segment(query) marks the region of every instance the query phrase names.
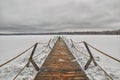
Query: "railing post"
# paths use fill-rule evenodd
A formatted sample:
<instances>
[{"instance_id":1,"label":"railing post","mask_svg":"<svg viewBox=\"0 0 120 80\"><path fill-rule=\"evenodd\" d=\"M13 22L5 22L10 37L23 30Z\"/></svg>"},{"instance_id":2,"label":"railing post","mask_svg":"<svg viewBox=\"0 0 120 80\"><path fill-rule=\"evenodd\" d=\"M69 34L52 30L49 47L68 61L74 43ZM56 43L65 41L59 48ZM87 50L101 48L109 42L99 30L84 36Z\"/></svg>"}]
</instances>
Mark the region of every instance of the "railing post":
<instances>
[{"instance_id":1,"label":"railing post","mask_svg":"<svg viewBox=\"0 0 120 80\"><path fill-rule=\"evenodd\" d=\"M37 71L39 71L39 67L37 65L34 61L32 57L33 57L34 54L38 44L37 42L34 46L34 47L30 56L29 61L27 65L28 68L30 63L31 62Z\"/></svg>"},{"instance_id":2,"label":"railing post","mask_svg":"<svg viewBox=\"0 0 120 80\"><path fill-rule=\"evenodd\" d=\"M72 44L71 47L75 47L74 46L72 39L70 39Z\"/></svg>"},{"instance_id":3,"label":"railing post","mask_svg":"<svg viewBox=\"0 0 120 80\"><path fill-rule=\"evenodd\" d=\"M52 39L50 39L48 43L48 46L51 50L52 48L50 47L50 43Z\"/></svg>"},{"instance_id":4,"label":"railing post","mask_svg":"<svg viewBox=\"0 0 120 80\"><path fill-rule=\"evenodd\" d=\"M60 38L61 40L60 35L58 38L58 39L60 43Z\"/></svg>"},{"instance_id":5,"label":"railing post","mask_svg":"<svg viewBox=\"0 0 120 80\"><path fill-rule=\"evenodd\" d=\"M85 41L83 42L90 56L90 59L88 61L85 66L85 71L89 66L90 64L93 60L94 65L97 66L97 65L91 52L86 42Z\"/></svg>"},{"instance_id":6,"label":"railing post","mask_svg":"<svg viewBox=\"0 0 120 80\"><path fill-rule=\"evenodd\" d=\"M31 54L30 58L31 60L35 52L36 48L38 44L39 43L36 43Z\"/></svg>"}]
</instances>

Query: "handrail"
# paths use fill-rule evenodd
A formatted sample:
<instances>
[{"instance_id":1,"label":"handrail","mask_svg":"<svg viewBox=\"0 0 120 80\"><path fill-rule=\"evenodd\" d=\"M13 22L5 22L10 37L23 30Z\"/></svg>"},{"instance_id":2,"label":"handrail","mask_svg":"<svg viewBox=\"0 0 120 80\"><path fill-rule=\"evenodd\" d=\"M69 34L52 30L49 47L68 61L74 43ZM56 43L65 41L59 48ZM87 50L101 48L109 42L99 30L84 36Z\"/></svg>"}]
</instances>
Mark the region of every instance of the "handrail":
<instances>
[{"instance_id":1,"label":"handrail","mask_svg":"<svg viewBox=\"0 0 120 80\"><path fill-rule=\"evenodd\" d=\"M35 58L39 56L39 55L45 51L48 47L48 46L37 55L32 58Z\"/></svg>"},{"instance_id":2,"label":"handrail","mask_svg":"<svg viewBox=\"0 0 120 80\"><path fill-rule=\"evenodd\" d=\"M82 43L86 41L82 41L80 42L73 42L76 43Z\"/></svg>"},{"instance_id":3,"label":"handrail","mask_svg":"<svg viewBox=\"0 0 120 80\"><path fill-rule=\"evenodd\" d=\"M95 60L96 65L108 76L111 80L113 80L112 77L100 66Z\"/></svg>"},{"instance_id":4,"label":"handrail","mask_svg":"<svg viewBox=\"0 0 120 80\"><path fill-rule=\"evenodd\" d=\"M21 53L21 54L18 55L9 60L2 64L0 66L1 67L12 61L22 55L33 47L35 46L35 44L29 48Z\"/></svg>"},{"instance_id":5,"label":"handrail","mask_svg":"<svg viewBox=\"0 0 120 80\"><path fill-rule=\"evenodd\" d=\"M26 67L27 67L30 62L31 61L36 70L38 71L36 68L37 66L39 68L33 60L33 58L38 57L36 56L41 55L39 54L37 55L32 58L32 57L37 46L37 44L38 44L40 43L36 43L35 45L34 43L34 47L31 55L28 60L27 64L22 68L14 78L13 80L15 80L25 68ZM47 49L45 48L41 53L45 51ZM51 40L51 38L49 42L48 44L49 44ZM46 46L48 47L50 45Z\"/></svg>"},{"instance_id":6,"label":"handrail","mask_svg":"<svg viewBox=\"0 0 120 80\"><path fill-rule=\"evenodd\" d=\"M88 43L86 42L88 46L89 46L95 50L99 52L108 57L111 58L116 61L120 62L120 60L117 59L105 53L98 49L94 47ZM74 42L77 43L84 43L86 41L82 41L80 42Z\"/></svg>"},{"instance_id":7,"label":"handrail","mask_svg":"<svg viewBox=\"0 0 120 80\"><path fill-rule=\"evenodd\" d=\"M47 44L48 42L48 41L43 43L39 42L37 43L39 44Z\"/></svg>"},{"instance_id":8,"label":"handrail","mask_svg":"<svg viewBox=\"0 0 120 80\"><path fill-rule=\"evenodd\" d=\"M1 67L12 61L25 53L29 50L32 48L34 49L33 50L32 52L33 54L37 46L37 44L47 44L45 43L35 43L35 44L26 50L24 51L20 54L16 56L2 64L0 66ZM25 64L25 65L18 73L13 79L14 80L16 79L25 68L26 66L27 68L27 66L31 60L31 64L32 63L34 67L36 67L36 63L34 61L31 57L31 55L28 60L27 64ZM40 52L41 53L37 55L32 58L35 58L45 51L48 47L51 49L50 44L52 40L53 39L50 39L45 49ZM33 47L34 47L35 48L33 48ZM32 56L33 56L33 55L32 54Z\"/></svg>"},{"instance_id":9,"label":"handrail","mask_svg":"<svg viewBox=\"0 0 120 80\"><path fill-rule=\"evenodd\" d=\"M34 46L33 50L30 57L29 58L27 63L18 73L14 78L13 80L15 80L25 68L26 67L27 67L30 62L31 60L31 62L37 71L39 71L39 68L34 61L33 58L38 57L36 56L41 55L39 54L37 55L32 58L32 57L34 54L34 52L36 48L38 43L37 42ZM45 51L47 49L45 48L41 53ZM48 44L49 44L51 40L50 40ZM47 47L48 47L48 46L47 45Z\"/></svg>"},{"instance_id":10,"label":"handrail","mask_svg":"<svg viewBox=\"0 0 120 80\"><path fill-rule=\"evenodd\" d=\"M99 52L108 57L113 59L114 60L118 62L120 62L120 60L117 59L105 53L98 49L87 43L87 45Z\"/></svg>"},{"instance_id":11,"label":"handrail","mask_svg":"<svg viewBox=\"0 0 120 80\"><path fill-rule=\"evenodd\" d=\"M84 53L79 51L79 49L75 46L73 47L79 52L87 57L91 57L89 56L88 55Z\"/></svg>"},{"instance_id":12,"label":"handrail","mask_svg":"<svg viewBox=\"0 0 120 80\"><path fill-rule=\"evenodd\" d=\"M106 56L111 58L119 62L120 62L120 60L117 59L101 51L92 46L84 41L78 43L86 43L86 45L87 45L98 51ZM93 60L97 67L98 65L99 69L100 69L108 76L110 80L113 80L111 76L98 64L95 60ZM76 46L73 47L78 51L79 49L76 48ZM72 44L73 44L73 43L72 42ZM80 53L81 53L81 52L80 51ZM92 54L91 53L91 55L92 55ZM89 56L88 55L88 57L89 57ZM94 58L94 57L93 56L93 58Z\"/></svg>"},{"instance_id":13,"label":"handrail","mask_svg":"<svg viewBox=\"0 0 120 80\"><path fill-rule=\"evenodd\" d=\"M52 40L51 38L48 43L49 48L52 49L50 45L50 43Z\"/></svg>"},{"instance_id":14,"label":"handrail","mask_svg":"<svg viewBox=\"0 0 120 80\"><path fill-rule=\"evenodd\" d=\"M2 64L0 66L1 67L12 61L22 55L29 50L34 47L35 47L36 44L47 44L45 43L37 43L35 44L26 50L24 51L20 54L16 56ZM112 59L117 61L120 62L120 60L117 59L107 54L96 48L84 41L79 42L77 43L85 43L92 48L97 51L110 58L112 58ZM53 39L50 39L48 42L48 43L45 49L42 50L38 55L34 56L33 55L33 59L40 55L42 53L49 47L51 50L50 43L51 43ZM112 77L100 66L94 59L95 64L108 76L111 80L113 80ZM14 78L13 80L15 80L25 68L28 64L30 59L29 57L27 64L26 63L24 67L23 65L23 67ZM74 46L72 47L74 48L79 52L82 54L83 54L88 57L91 57L89 56L88 55L84 53L79 51L79 50L74 44L73 41L72 43ZM75 43L76 43L76 42L75 41Z\"/></svg>"},{"instance_id":15,"label":"handrail","mask_svg":"<svg viewBox=\"0 0 120 80\"><path fill-rule=\"evenodd\" d=\"M28 62L25 64L25 65L18 73L13 79L14 80L16 79L25 68L27 66Z\"/></svg>"},{"instance_id":16,"label":"handrail","mask_svg":"<svg viewBox=\"0 0 120 80\"><path fill-rule=\"evenodd\" d=\"M74 45L73 47L79 52L86 56L86 57L90 57L90 56L84 53L79 51L79 50L74 44L75 42L71 39L70 39L72 43L72 45ZM84 43L86 41L80 41L82 42L78 42L77 43Z\"/></svg>"}]
</instances>

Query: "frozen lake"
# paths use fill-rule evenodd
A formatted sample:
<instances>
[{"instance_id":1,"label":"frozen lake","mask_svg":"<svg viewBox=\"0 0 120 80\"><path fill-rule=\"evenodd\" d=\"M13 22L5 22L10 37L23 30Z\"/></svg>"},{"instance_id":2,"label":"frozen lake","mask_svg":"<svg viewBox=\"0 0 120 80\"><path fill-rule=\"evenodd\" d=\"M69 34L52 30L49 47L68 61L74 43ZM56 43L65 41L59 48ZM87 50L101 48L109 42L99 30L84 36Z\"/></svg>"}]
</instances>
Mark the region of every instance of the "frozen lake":
<instances>
[{"instance_id":1,"label":"frozen lake","mask_svg":"<svg viewBox=\"0 0 120 80\"><path fill-rule=\"evenodd\" d=\"M13 36L0 36L0 63L2 63L7 60L8 60L18 54L25 50L34 44L34 43L39 42L47 42L49 39L54 37L56 35L30 35L24 36L26 35L15 36L15 35ZM80 41L85 41L99 49L106 53L108 53L108 54L113 56L118 59L120 58L120 35L64 35L65 37L69 39L70 38L77 42Z\"/></svg>"},{"instance_id":2,"label":"frozen lake","mask_svg":"<svg viewBox=\"0 0 120 80\"><path fill-rule=\"evenodd\" d=\"M45 43L49 41L51 37L52 38L59 35L21 35L17 36L13 35L15 36L0 36L0 64L1 64L14 57L30 47L37 42ZM70 41L65 42L71 44L70 40L71 38L74 42L78 42L85 41L98 49L120 60L120 40L120 35L65 35L63 36ZM100 54L100 53L95 51L90 48L91 51L95 59L99 59L100 60L96 60L99 65L102 66L103 69L108 72L110 76L115 80L120 80L120 63L113 60L105 56ZM22 55L20 59L15 60L9 64L1 68L0 69L1 74L0 76L0 80L6 80L13 79L13 77L18 73L17 69L18 71L23 66L25 65L25 61L26 55ZM106 80L105 75L104 75L98 71L97 71L96 67L89 67L89 69L84 71L87 73L88 73L87 76L89 76L90 80ZM22 80L26 78L28 80L33 80L37 72L33 67L28 67L30 68L27 68L23 71L24 75L19 75L17 80ZM84 59L86 58L82 56L81 57L80 53L81 52L73 51L73 55L80 55L79 57L76 57L77 62L88 61ZM74 45L77 46L79 45L78 49L79 48L83 48L82 45L82 43L78 43ZM43 54L46 55L46 52L45 54L43 53L40 57L39 55L38 61L42 59L43 55ZM38 52L41 52L42 51L40 47L40 51L38 49ZM71 50L72 50L72 47L68 48ZM39 64L39 65L41 64L42 66L41 60ZM83 67L84 65L79 64ZM88 55L87 51L86 54ZM91 75L89 75L90 72ZM91 78L93 77L94 79ZM41 45L43 45L42 43ZM6 70L7 68L7 72ZM84 49L85 51L85 48ZM5 76L7 77L4 77Z\"/></svg>"}]
</instances>

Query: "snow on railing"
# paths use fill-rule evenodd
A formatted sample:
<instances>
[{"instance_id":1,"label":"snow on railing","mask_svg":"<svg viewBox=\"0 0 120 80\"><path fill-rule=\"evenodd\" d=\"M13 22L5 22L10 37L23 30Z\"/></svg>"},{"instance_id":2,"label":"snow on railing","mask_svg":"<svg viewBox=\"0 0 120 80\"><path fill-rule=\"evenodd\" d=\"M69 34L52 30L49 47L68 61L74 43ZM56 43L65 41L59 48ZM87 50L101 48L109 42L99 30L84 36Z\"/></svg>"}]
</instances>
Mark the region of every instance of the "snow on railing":
<instances>
[{"instance_id":1,"label":"snow on railing","mask_svg":"<svg viewBox=\"0 0 120 80\"><path fill-rule=\"evenodd\" d=\"M94 58L92 53L91 52L89 48L90 47L104 55L118 62L120 62L120 60L117 59L101 51L97 49L91 45L84 41L78 42L73 42L72 39L69 39L69 40L64 37L63 38L67 45L69 49L69 51L70 49L73 55L74 57L75 55L76 61L79 61L77 62L81 65L80 66L84 64L85 65L81 68L87 73L89 73L84 70L88 69L89 65L91 67L90 63L91 63L92 60L96 67L97 67L102 71L103 71L106 76L107 77L103 77L107 80L107 79L112 80L114 79L99 65ZM76 47L75 43L79 44L82 43L83 43L84 47L85 49L86 47L86 51L84 52L85 51L81 51L77 48L79 47ZM90 74L88 75L90 75L89 79L91 77L91 80L94 80L94 76L90 76L92 75ZM80 58L82 57L77 54L81 53L81 54L86 57L82 58ZM88 56L86 53L86 52L90 54ZM85 62L86 59L87 62ZM93 64L92 66L94 66Z\"/></svg>"},{"instance_id":2,"label":"snow on railing","mask_svg":"<svg viewBox=\"0 0 120 80\"><path fill-rule=\"evenodd\" d=\"M41 42L36 43L32 46L20 54L16 56L11 59L0 65L0 67L2 67L6 65L14 60L18 58L24 54L28 51L32 49L33 49L31 54L30 57L29 57L27 62L23 67L16 75L13 79L13 80L17 80L16 79L26 67L28 67L30 62L31 62L36 70L38 71L41 69L39 69L45 60L53 47L56 42L58 38L56 37L54 38L49 40L49 42L43 43L39 43ZM38 54L37 55L36 50L39 44L48 44L45 46L46 45L41 46L45 48ZM40 64L39 63L40 66L38 66L37 62L39 62L39 60L40 59ZM39 56L42 54L45 53L47 54L45 54L41 57L40 57ZM40 58L39 59L37 59L38 57L39 57ZM41 51L41 48L40 49Z\"/></svg>"},{"instance_id":3,"label":"snow on railing","mask_svg":"<svg viewBox=\"0 0 120 80\"><path fill-rule=\"evenodd\" d=\"M103 71L104 73L105 75L106 73L107 78L105 77L103 77L107 80L107 79L112 80L113 80L111 76L109 76L109 74L96 62L96 58L95 60L94 57L89 48L90 47L106 56L116 61L120 62L120 60L117 59L99 50L91 45L84 41L76 43L77 42L75 42L71 39L67 39L66 37L62 36L63 39L71 52L76 59L74 60L77 61L79 63L83 71L86 72L86 73L90 79L90 80L94 80L95 74L92 75L91 72L94 73L100 72L99 74L103 75L104 74L100 71ZM56 38L51 39L47 42L45 43L41 43L39 42L35 44L20 54L11 59L0 65L0 67L2 67L7 64L11 62L24 54L30 50L33 49L31 55L28 59L28 61L18 73L14 78L13 80L15 80L21 73L29 64L31 62L37 71L41 70L40 69L40 68L46 59L50 52L54 46L58 38L59 40L59 37L58 37L54 37ZM38 43L39 44L47 44L41 47L44 49L39 48L40 49L40 53L39 54L36 52L39 52L37 48L38 48ZM79 43L79 44L82 43L83 43L84 47L81 48L83 49L78 49L80 48L76 45ZM95 67L93 64L89 64L91 63L92 60L93 62L95 65ZM91 66L92 70L90 68ZM39 64L40 66L37 65ZM85 48L86 46L86 50ZM89 52L89 56L88 54ZM93 68L94 66L94 70ZM44 53L46 54L43 54Z\"/></svg>"}]
</instances>

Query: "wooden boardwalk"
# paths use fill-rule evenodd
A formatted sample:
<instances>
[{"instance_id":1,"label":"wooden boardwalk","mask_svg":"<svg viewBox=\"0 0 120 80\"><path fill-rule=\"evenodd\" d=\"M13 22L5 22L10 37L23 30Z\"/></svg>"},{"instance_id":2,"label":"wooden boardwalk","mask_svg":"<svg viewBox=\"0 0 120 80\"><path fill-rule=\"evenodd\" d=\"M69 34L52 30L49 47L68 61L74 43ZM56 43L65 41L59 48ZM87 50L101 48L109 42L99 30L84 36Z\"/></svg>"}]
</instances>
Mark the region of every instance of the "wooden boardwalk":
<instances>
[{"instance_id":1,"label":"wooden boardwalk","mask_svg":"<svg viewBox=\"0 0 120 80\"><path fill-rule=\"evenodd\" d=\"M34 80L88 80L87 76L85 74L81 69L81 68L77 62L73 60L75 59L74 57L69 50L64 41L60 38L59 38L55 44L55 45L51 51L47 58L43 64L40 70L36 76Z\"/></svg>"}]
</instances>

